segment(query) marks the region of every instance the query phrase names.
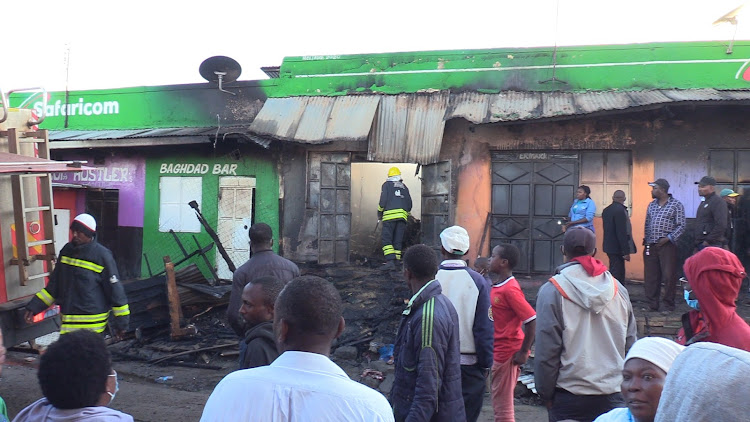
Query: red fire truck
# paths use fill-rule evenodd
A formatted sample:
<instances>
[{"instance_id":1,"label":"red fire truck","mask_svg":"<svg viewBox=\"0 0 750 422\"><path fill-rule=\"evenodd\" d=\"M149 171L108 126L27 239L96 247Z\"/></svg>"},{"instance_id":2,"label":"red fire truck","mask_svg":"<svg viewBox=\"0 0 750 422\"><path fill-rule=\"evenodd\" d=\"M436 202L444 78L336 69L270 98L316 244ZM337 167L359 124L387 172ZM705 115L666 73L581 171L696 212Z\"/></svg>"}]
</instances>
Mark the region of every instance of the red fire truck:
<instances>
[{"instance_id":1,"label":"red fire truck","mask_svg":"<svg viewBox=\"0 0 750 422\"><path fill-rule=\"evenodd\" d=\"M5 347L11 347L57 330L60 325L59 310L57 305L35 316L33 323L29 324L24 321L24 306L32 296L46 285L56 257L53 234L54 228L51 172L81 171L80 163L50 160L48 132L37 128L45 116L36 116L34 110L9 107L8 100L11 90L6 95L0 88L0 101L2 105L0 112L0 321ZM45 103L42 110L46 110L47 93L40 89Z\"/></svg>"}]
</instances>

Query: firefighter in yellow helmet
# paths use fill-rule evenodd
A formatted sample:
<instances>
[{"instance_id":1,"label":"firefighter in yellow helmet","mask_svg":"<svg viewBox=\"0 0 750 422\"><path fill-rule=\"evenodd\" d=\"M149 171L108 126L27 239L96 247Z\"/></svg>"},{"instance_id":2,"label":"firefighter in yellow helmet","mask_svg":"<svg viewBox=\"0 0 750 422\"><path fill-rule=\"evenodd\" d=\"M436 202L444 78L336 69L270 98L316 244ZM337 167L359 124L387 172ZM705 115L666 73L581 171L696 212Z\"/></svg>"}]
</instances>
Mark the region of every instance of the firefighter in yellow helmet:
<instances>
[{"instance_id":1,"label":"firefighter in yellow helmet","mask_svg":"<svg viewBox=\"0 0 750 422\"><path fill-rule=\"evenodd\" d=\"M378 218L383 221L382 232L382 247L386 262L383 267L384 270L389 270L396 269L396 260L400 263L402 251L401 252L403 238L406 227L408 215L412 207L412 200L408 189L402 180L400 170L396 167L391 167L388 172L388 177L386 181L382 186L378 210Z\"/></svg>"}]
</instances>

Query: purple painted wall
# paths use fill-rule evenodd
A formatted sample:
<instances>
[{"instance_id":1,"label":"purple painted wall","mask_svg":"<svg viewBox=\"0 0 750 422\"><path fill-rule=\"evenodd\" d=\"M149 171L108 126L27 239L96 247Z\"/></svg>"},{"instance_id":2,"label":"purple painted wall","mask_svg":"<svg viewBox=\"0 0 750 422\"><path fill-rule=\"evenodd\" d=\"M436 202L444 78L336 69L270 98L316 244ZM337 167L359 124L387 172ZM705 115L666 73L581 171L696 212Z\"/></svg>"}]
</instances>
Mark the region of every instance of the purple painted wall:
<instances>
[{"instance_id":1,"label":"purple painted wall","mask_svg":"<svg viewBox=\"0 0 750 422\"><path fill-rule=\"evenodd\" d=\"M687 218L695 218L697 208L701 201L695 182L707 174L707 169L704 162L695 162L695 154L690 161L677 159L663 158L655 163L655 173L654 178L665 178L670 184L670 193L683 204Z\"/></svg>"},{"instance_id":2,"label":"purple painted wall","mask_svg":"<svg viewBox=\"0 0 750 422\"><path fill-rule=\"evenodd\" d=\"M79 160L88 161L87 166L96 167L96 169L77 173L53 173L53 182L58 183L119 190L119 200L118 225L126 227L143 227L144 208L145 172L145 160L141 157L106 157L104 165L94 165L91 157L72 155L61 158L65 160ZM79 195L78 202L82 201L83 195Z\"/></svg>"}]
</instances>

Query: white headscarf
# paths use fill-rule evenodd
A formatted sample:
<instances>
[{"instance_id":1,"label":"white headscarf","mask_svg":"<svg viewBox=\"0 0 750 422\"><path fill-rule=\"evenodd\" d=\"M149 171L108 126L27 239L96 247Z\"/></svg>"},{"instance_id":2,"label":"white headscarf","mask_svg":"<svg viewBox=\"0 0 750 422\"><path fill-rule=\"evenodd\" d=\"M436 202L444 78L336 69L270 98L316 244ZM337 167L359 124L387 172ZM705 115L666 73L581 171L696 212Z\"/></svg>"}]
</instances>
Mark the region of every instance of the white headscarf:
<instances>
[{"instance_id":1,"label":"white headscarf","mask_svg":"<svg viewBox=\"0 0 750 422\"><path fill-rule=\"evenodd\" d=\"M659 337L645 337L636 341L626 355L625 362L633 358L639 358L649 362L655 365L661 369L667 374L675 359L685 347L671 340Z\"/></svg>"}]
</instances>

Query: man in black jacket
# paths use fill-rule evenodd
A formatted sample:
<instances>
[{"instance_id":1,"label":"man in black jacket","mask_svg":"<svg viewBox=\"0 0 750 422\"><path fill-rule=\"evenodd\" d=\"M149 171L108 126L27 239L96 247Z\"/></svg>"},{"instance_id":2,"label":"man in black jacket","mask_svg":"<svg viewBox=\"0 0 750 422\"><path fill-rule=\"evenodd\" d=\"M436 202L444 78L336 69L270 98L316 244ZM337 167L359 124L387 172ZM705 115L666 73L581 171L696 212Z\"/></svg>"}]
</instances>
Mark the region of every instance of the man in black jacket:
<instances>
[{"instance_id":1,"label":"man in black jacket","mask_svg":"<svg viewBox=\"0 0 750 422\"><path fill-rule=\"evenodd\" d=\"M394 381L390 396L390 400L396 422L413 421L449 422L466 420L461 381L458 316L449 299L443 295L441 285L435 278L438 267L437 255L427 245L414 245L407 250L404 259L404 277L413 295L402 314L394 349Z\"/></svg>"},{"instance_id":2,"label":"man in black jacket","mask_svg":"<svg viewBox=\"0 0 750 422\"><path fill-rule=\"evenodd\" d=\"M603 251L608 255L610 273L623 284L625 276L625 261L630 261L630 254L636 252L634 243L632 240L632 230L628 213L625 205L626 195L622 190L616 190L613 195L611 204L603 210L602 217L604 233L603 244Z\"/></svg>"},{"instance_id":3,"label":"man in black jacket","mask_svg":"<svg viewBox=\"0 0 750 422\"><path fill-rule=\"evenodd\" d=\"M233 277L229 303L227 309L227 318L231 327L239 337L245 336L246 328L244 322L239 313L243 289L249 283L262 276L273 276L285 283L299 276L299 268L291 261L275 254L273 250L273 235L271 227L264 223L254 223L249 230L250 246L252 253L252 257L234 272Z\"/></svg>"},{"instance_id":4,"label":"man in black jacket","mask_svg":"<svg viewBox=\"0 0 750 422\"><path fill-rule=\"evenodd\" d=\"M275 360L278 355L273 329L274 307L275 302L285 283L273 276L263 276L255 279L244 287L242 295L242 303L239 312L248 327L244 339L239 342L239 361L240 369L245 369L268 365Z\"/></svg>"},{"instance_id":5,"label":"man in black jacket","mask_svg":"<svg viewBox=\"0 0 750 422\"><path fill-rule=\"evenodd\" d=\"M726 244L725 231L726 233L728 212L726 202L719 197L715 191L716 180L712 177L708 176L704 176L697 182L699 195L702 196L702 201L698 207L696 215L695 236L694 235L695 243L694 253L701 250L706 247L711 246L722 247Z\"/></svg>"}]
</instances>

